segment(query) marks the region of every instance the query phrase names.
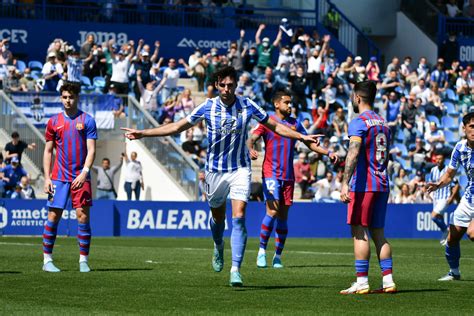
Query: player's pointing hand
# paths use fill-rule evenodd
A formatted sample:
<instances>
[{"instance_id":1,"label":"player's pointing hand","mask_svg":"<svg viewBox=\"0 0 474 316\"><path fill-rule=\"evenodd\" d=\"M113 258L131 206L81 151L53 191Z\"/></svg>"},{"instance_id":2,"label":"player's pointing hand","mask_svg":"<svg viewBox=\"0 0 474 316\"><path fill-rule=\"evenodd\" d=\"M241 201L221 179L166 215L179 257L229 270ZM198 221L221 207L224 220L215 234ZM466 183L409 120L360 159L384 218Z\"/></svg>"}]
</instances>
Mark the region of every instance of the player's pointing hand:
<instances>
[{"instance_id":1,"label":"player's pointing hand","mask_svg":"<svg viewBox=\"0 0 474 316\"><path fill-rule=\"evenodd\" d=\"M139 139L143 137L143 132L135 129L127 128L120 128L125 131L125 132L124 136L128 139L130 140L134 140Z\"/></svg>"},{"instance_id":2,"label":"player's pointing hand","mask_svg":"<svg viewBox=\"0 0 474 316\"><path fill-rule=\"evenodd\" d=\"M325 136L321 134L317 134L315 135L303 135L301 140L304 142L314 143L319 146L320 142L319 138Z\"/></svg>"}]
</instances>

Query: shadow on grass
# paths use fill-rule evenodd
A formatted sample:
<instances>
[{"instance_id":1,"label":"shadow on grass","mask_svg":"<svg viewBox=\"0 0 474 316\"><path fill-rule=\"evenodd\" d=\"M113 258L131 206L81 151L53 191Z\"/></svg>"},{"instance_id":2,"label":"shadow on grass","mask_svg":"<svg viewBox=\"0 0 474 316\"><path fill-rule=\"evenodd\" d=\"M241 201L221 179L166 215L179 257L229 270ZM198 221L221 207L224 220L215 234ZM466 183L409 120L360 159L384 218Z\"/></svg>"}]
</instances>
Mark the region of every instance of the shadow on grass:
<instances>
[{"instance_id":1,"label":"shadow on grass","mask_svg":"<svg viewBox=\"0 0 474 316\"><path fill-rule=\"evenodd\" d=\"M249 286L239 287L233 288L240 291L253 290L275 290L294 289L312 289L321 288L321 286L300 285L264 285L260 286L256 285L257 286Z\"/></svg>"},{"instance_id":2,"label":"shadow on grass","mask_svg":"<svg viewBox=\"0 0 474 316\"><path fill-rule=\"evenodd\" d=\"M150 271L154 269L150 268L106 268L100 269L100 268L98 269L94 269L91 271L96 272L113 272L130 271Z\"/></svg>"},{"instance_id":3,"label":"shadow on grass","mask_svg":"<svg viewBox=\"0 0 474 316\"><path fill-rule=\"evenodd\" d=\"M340 264L333 264L335 265L327 264L319 264L317 265L293 265L285 266L285 268L295 269L296 268L332 268L345 267L343 268L349 267L353 267L353 265L346 264L348 265Z\"/></svg>"},{"instance_id":4,"label":"shadow on grass","mask_svg":"<svg viewBox=\"0 0 474 316\"><path fill-rule=\"evenodd\" d=\"M0 274L20 274L23 272L15 271L0 271Z\"/></svg>"},{"instance_id":5,"label":"shadow on grass","mask_svg":"<svg viewBox=\"0 0 474 316\"><path fill-rule=\"evenodd\" d=\"M402 290L398 290L397 294L410 293L414 293L431 292L445 292L449 290L447 289L404 289Z\"/></svg>"}]
</instances>

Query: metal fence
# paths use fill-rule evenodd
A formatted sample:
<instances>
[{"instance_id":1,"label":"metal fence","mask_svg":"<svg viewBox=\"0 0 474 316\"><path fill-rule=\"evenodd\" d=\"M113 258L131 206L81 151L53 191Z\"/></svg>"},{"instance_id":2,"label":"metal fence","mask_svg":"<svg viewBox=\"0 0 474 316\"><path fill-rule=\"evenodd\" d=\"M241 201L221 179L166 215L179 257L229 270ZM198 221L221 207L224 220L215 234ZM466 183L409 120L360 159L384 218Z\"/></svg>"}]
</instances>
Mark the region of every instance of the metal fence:
<instances>
[{"instance_id":1,"label":"metal fence","mask_svg":"<svg viewBox=\"0 0 474 316\"><path fill-rule=\"evenodd\" d=\"M199 167L194 162L171 137L164 137L162 138L143 138L141 141L146 147L165 168L175 181L184 188L188 195L193 200L198 200L199 191L198 178ZM158 127L159 125L151 115L139 105L135 98L128 96L128 111L127 126L132 128L143 129Z\"/></svg>"},{"instance_id":2,"label":"metal fence","mask_svg":"<svg viewBox=\"0 0 474 316\"><path fill-rule=\"evenodd\" d=\"M0 127L6 130L7 132L16 131L20 134L21 140L29 144L36 143L36 150L28 151L27 155L37 169L38 173L42 175L43 156L45 145L45 138L29 121L23 113L15 105L7 95L2 91L0 91Z\"/></svg>"}]
</instances>

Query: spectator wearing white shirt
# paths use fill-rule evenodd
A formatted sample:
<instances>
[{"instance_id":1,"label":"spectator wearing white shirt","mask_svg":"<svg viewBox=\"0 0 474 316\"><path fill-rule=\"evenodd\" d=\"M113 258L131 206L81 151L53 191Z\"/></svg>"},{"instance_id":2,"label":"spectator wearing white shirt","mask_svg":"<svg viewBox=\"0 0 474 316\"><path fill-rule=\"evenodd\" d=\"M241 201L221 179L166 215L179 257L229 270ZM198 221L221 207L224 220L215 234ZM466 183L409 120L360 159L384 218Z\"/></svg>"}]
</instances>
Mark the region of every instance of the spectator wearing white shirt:
<instances>
[{"instance_id":1,"label":"spectator wearing white shirt","mask_svg":"<svg viewBox=\"0 0 474 316\"><path fill-rule=\"evenodd\" d=\"M127 199L132 201L132 191L135 195L135 200L140 200L140 195L141 189L144 189L144 185L142 173L142 167L141 163L137 159L137 152L132 152L129 160L126 152L125 155L126 168L125 171L125 181L124 188L127 194Z\"/></svg>"},{"instance_id":2,"label":"spectator wearing white shirt","mask_svg":"<svg viewBox=\"0 0 474 316\"><path fill-rule=\"evenodd\" d=\"M36 199L35 192L29 182L29 178L27 176L23 176L20 181L19 186L21 187L21 191L20 194L22 199L28 199L26 200Z\"/></svg>"},{"instance_id":3,"label":"spectator wearing white shirt","mask_svg":"<svg viewBox=\"0 0 474 316\"><path fill-rule=\"evenodd\" d=\"M56 89L64 71L62 65L57 60L56 55L53 51L48 54L48 60L43 66L42 73L45 80L44 91L56 91Z\"/></svg>"},{"instance_id":4,"label":"spectator wearing white shirt","mask_svg":"<svg viewBox=\"0 0 474 316\"><path fill-rule=\"evenodd\" d=\"M463 70L461 74L461 77L457 78L456 83L456 90L457 94L462 94L464 90L464 88L469 88L467 89L474 87L474 82L472 78L470 78L469 73L467 70Z\"/></svg>"},{"instance_id":5,"label":"spectator wearing white shirt","mask_svg":"<svg viewBox=\"0 0 474 316\"><path fill-rule=\"evenodd\" d=\"M333 192L337 192L340 188L340 182L339 185L339 189L332 172L327 172L326 177L318 181L312 185L316 190L315 194L314 201L319 202L335 202L335 199L333 197Z\"/></svg>"},{"instance_id":6,"label":"spectator wearing white shirt","mask_svg":"<svg viewBox=\"0 0 474 316\"><path fill-rule=\"evenodd\" d=\"M307 75L310 81L309 84L312 93L316 93L319 89L321 82L322 77L321 74L321 66L323 61L322 58L327 48L330 38L329 34L323 37L323 43L322 47L317 48L317 47L313 48L311 52L311 56L309 57L308 62Z\"/></svg>"},{"instance_id":7,"label":"spectator wearing white shirt","mask_svg":"<svg viewBox=\"0 0 474 316\"><path fill-rule=\"evenodd\" d=\"M422 105L425 106L431 96L432 92L429 88L426 87L424 79L419 79L418 84L419 85L417 85L411 89L410 93L412 96L412 94L416 96L416 98L420 98L422 102Z\"/></svg>"},{"instance_id":8,"label":"spectator wearing white shirt","mask_svg":"<svg viewBox=\"0 0 474 316\"><path fill-rule=\"evenodd\" d=\"M440 129L438 129L437 124L434 122L430 122L430 129L426 132L424 136L428 143L430 144L431 148L435 148L435 146L439 143L443 145L444 145L445 141L445 139L444 132Z\"/></svg>"},{"instance_id":9,"label":"spectator wearing white shirt","mask_svg":"<svg viewBox=\"0 0 474 316\"><path fill-rule=\"evenodd\" d=\"M178 81L180 77L179 69L177 68L176 59L171 58L168 63L168 68L164 69L163 78L160 84L163 88L161 94L162 104L171 96L177 92L177 87ZM181 58L180 61L184 62Z\"/></svg>"},{"instance_id":10,"label":"spectator wearing white shirt","mask_svg":"<svg viewBox=\"0 0 474 316\"><path fill-rule=\"evenodd\" d=\"M134 55L134 41L129 41L128 47L129 51L128 56L126 52L123 48L115 55L113 48L109 44L109 51L111 55L112 59L112 73L111 82L116 88L118 94L127 94L129 91L129 79L128 72L130 65L131 60Z\"/></svg>"},{"instance_id":11,"label":"spectator wearing white shirt","mask_svg":"<svg viewBox=\"0 0 474 316\"><path fill-rule=\"evenodd\" d=\"M162 87L160 84L155 87L156 81L151 81L147 83L144 88L143 82L141 77L142 73L142 69L137 69L137 84L141 95L140 98L140 104L142 108L150 112L150 113L158 122L159 118L157 96Z\"/></svg>"},{"instance_id":12,"label":"spectator wearing white shirt","mask_svg":"<svg viewBox=\"0 0 474 316\"><path fill-rule=\"evenodd\" d=\"M457 4L457 0L448 0L450 1L446 4L446 8L447 14L450 18L453 18L462 15L462 11L460 9Z\"/></svg>"}]
</instances>

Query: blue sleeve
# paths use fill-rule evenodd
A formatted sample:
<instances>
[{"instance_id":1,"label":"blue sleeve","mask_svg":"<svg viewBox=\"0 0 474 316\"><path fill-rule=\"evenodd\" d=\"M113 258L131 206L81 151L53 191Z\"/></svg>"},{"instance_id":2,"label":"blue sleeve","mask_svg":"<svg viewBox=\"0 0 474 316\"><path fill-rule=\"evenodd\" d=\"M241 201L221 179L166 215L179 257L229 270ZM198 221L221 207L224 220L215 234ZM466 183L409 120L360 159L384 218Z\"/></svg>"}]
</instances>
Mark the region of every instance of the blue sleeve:
<instances>
[{"instance_id":1,"label":"blue sleeve","mask_svg":"<svg viewBox=\"0 0 474 316\"><path fill-rule=\"evenodd\" d=\"M431 77L430 75L430 80L433 81L435 81L435 72L432 72ZM441 74L440 75L441 77Z\"/></svg>"},{"instance_id":2,"label":"blue sleeve","mask_svg":"<svg viewBox=\"0 0 474 316\"><path fill-rule=\"evenodd\" d=\"M269 117L266 111L264 110L254 102L250 100L247 99L247 101L250 106L252 113L252 117L256 119L257 121L261 123L265 123L268 119Z\"/></svg>"},{"instance_id":3,"label":"blue sleeve","mask_svg":"<svg viewBox=\"0 0 474 316\"><path fill-rule=\"evenodd\" d=\"M367 127L363 120L359 118L356 118L350 122L348 129L348 134L349 138L352 136L364 137L365 136L367 131Z\"/></svg>"},{"instance_id":4,"label":"blue sleeve","mask_svg":"<svg viewBox=\"0 0 474 316\"><path fill-rule=\"evenodd\" d=\"M89 139L96 139L98 138L97 133L97 129L95 120L91 117L87 117L89 118L86 123L86 138Z\"/></svg>"},{"instance_id":5,"label":"blue sleeve","mask_svg":"<svg viewBox=\"0 0 474 316\"><path fill-rule=\"evenodd\" d=\"M204 119L206 111L207 105L208 103L212 104L212 100L209 99L204 102L195 108L194 109L186 118L189 123L193 125L195 125Z\"/></svg>"},{"instance_id":6,"label":"blue sleeve","mask_svg":"<svg viewBox=\"0 0 474 316\"><path fill-rule=\"evenodd\" d=\"M308 135L307 131L303 125L298 121L296 129L298 132L304 135Z\"/></svg>"},{"instance_id":7,"label":"blue sleeve","mask_svg":"<svg viewBox=\"0 0 474 316\"><path fill-rule=\"evenodd\" d=\"M448 167L452 169L456 170L459 168L460 162L460 154L459 147L462 146L458 143L452 153L451 159Z\"/></svg>"}]
</instances>

